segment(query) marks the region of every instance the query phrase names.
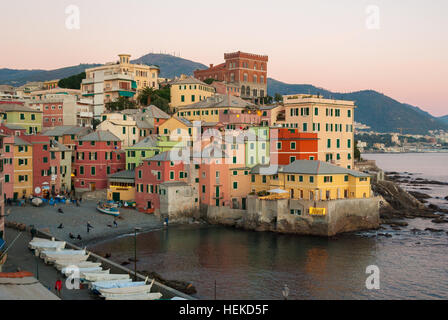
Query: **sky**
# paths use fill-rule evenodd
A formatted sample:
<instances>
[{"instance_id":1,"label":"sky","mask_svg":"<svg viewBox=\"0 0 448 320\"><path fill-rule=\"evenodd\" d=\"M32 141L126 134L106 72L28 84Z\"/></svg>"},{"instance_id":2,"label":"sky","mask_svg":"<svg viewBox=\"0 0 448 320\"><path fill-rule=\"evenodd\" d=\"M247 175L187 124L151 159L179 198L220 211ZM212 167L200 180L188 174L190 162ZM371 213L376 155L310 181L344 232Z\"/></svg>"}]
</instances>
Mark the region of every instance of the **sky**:
<instances>
[{"instance_id":1,"label":"sky","mask_svg":"<svg viewBox=\"0 0 448 320\"><path fill-rule=\"evenodd\" d=\"M137 0L15 0L0 2L0 68L27 69L53 69L85 63L103 63L116 60L117 53L130 53L134 59L151 52L173 54L208 65L221 63L225 52L241 51L269 55L268 76L285 83L310 84L337 92L349 92L367 89L379 91L399 101L417 106L436 116L448 114L447 84L448 80L448 0L225 0L173 0L169 1Z\"/></svg>"}]
</instances>

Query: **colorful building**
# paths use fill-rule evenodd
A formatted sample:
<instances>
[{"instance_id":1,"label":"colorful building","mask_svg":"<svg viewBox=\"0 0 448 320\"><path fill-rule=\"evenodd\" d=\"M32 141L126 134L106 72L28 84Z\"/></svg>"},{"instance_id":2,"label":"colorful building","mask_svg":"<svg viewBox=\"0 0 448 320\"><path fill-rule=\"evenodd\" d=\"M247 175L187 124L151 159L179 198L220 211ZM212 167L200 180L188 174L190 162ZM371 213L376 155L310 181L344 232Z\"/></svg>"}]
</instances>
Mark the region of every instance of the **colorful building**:
<instances>
[{"instance_id":1,"label":"colorful building","mask_svg":"<svg viewBox=\"0 0 448 320\"><path fill-rule=\"evenodd\" d=\"M339 166L350 169L354 167L354 134L353 130L354 122L354 113L355 105L353 101L326 99L319 96L311 95L287 95L283 96L284 110L284 120L276 121L276 124L288 128L295 128L304 133L316 133L319 139L318 144L319 155L318 158Z\"/></svg>"},{"instance_id":2,"label":"colorful building","mask_svg":"<svg viewBox=\"0 0 448 320\"><path fill-rule=\"evenodd\" d=\"M77 117L76 113L77 103L77 98L72 95L64 95L62 94L52 98L44 98L37 100L31 100L26 103L30 108L38 111L42 111L43 123L44 128L60 126L73 126L77 125Z\"/></svg>"},{"instance_id":3,"label":"colorful building","mask_svg":"<svg viewBox=\"0 0 448 320\"><path fill-rule=\"evenodd\" d=\"M0 112L3 113L3 122L8 125L12 125L19 126L25 129L28 134L36 133L41 132L42 128L42 111L35 110L18 103L0 103Z\"/></svg>"},{"instance_id":4,"label":"colorful building","mask_svg":"<svg viewBox=\"0 0 448 320\"><path fill-rule=\"evenodd\" d=\"M252 167L258 164L268 164L270 161L270 131L269 127L251 127L247 130L250 134L250 137L255 137L255 139L249 139L245 141L246 163L245 162L246 167Z\"/></svg>"},{"instance_id":5,"label":"colorful building","mask_svg":"<svg viewBox=\"0 0 448 320\"><path fill-rule=\"evenodd\" d=\"M170 141L161 137L155 136L148 136L136 144L127 148L126 149L126 166L127 170L133 170L142 163L144 159L152 157L160 153L170 150L178 145L178 141Z\"/></svg>"},{"instance_id":6,"label":"colorful building","mask_svg":"<svg viewBox=\"0 0 448 320\"><path fill-rule=\"evenodd\" d=\"M260 116L257 112L257 106L236 96L217 94L199 102L178 108L177 116L182 117L190 121L219 122L232 125L230 128L238 128L242 125L258 125L261 120Z\"/></svg>"},{"instance_id":7,"label":"colorful building","mask_svg":"<svg viewBox=\"0 0 448 320\"><path fill-rule=\"evenodd\" d=\"M212 79L226 82L235 85L240 88L240 96L245 99L250 99L256 103L262 100L262 98L267 96L267 70L268 56L246 53L239 51L237 52L224 54L225 63L215 66L210 63L210 68L205 70L194 70L194 77L202 81L208 79Z\"/></svg>"},{"instance_id":8,"label":"colorful building","mask_svg":"<svg viewBox=\"0 0 448 320\"><path fill-rule=\"evenodd\" d=\"M12 199L14 192L14 135L3 135L3 149L0 156L3 160L3 171L4 177L3 190L5 199Z\"/></svg>"},{"instance_id":9,"label":"colorful building","mask_svg":"<svg viewBox=\"0 0 448 320\"><path fill-rule=\"evenodd\" d=\"M3 240L4 226L5 202L4 204L6 197L4 182L4 142L3 140L8 136L0 134L0 240Z\"/></svg>"},{"instance_id":10,"label":"colorful building","mask_svg":"<svg viewBox=\"0 0 448 320\"><path fill-rule=\"evenodd\" d=\"M33 148L32 144L16 136L15 135L14 140L13 156L14 170L13 180L14 178L13 187L13 199L20 199L24 197L27 197L33 194Z\"/></svg>"},{"instance_id":11,"label":"colorful building","mask_svg":"<svg viewBox=\"0 0 448 320\"><path fill-rule=\"evenodd\" d=\"M101 131L99 130L83 137L78 140L76 146L76 152L75 161L73 165L74 171L74 186L76 192L82 192L106 189L108 175L112 174L125 169L125 153L121 149L121 143L120 139L108 131Z\"/></svg>"},{"instance_id":12,"label":"colorful building","mask_svg":"<svg viewBox=\"0 0 448 320\"><path fill-rule=\"evenodd\" d=\"M86 69L86 79L82 80L81 89L82 95L92 100L94 116L97 118L105 111L105 103L113 101L119 97L126 97L134 100L136 95L141 90L146 87L157 89L159 88L158 81L158 76L161 70L156 66L149 66L141 64L134 64L130 63L130 54L119 54L119 62L113 62L97 67Z\"/></svg>"},{"instance_id":13,"label":"colorful building","mask_svg":"<svg viewBox=\"0 0 448 320\"><path fill-rule=\"evenodd\" d=\"M286 191L291 199L318 200L330 200L356 198L371 198L370 176L364 173L336 166L322 161L298 160L288 165L279 167L278 172L274 174L264 175L261 170L262 166L256 166L251 171L251 192L263 192L267 194L270 190L278 189Z\"/></svg>"},{"instance_id":14,"label":"colorful building","mask_svg":"<svg viewBox=\"0 0 448 320\"><path fill-rule=\"evenodd\" d=\"M135 199L135 174L134 170L123 170L110 175L108 177L107 200L108 199L116 202L121 201L134 203Z\"/></svg>"},{"instance_id":15,"label":"colorful building","mask_svg":"<svg viewBox=\"0 0 448 320\"><path fill-rule=\"evenodd\" d=\"M270 128L270 163L273 164L286 165L298 160L318 160L318 138L316 133L302 133L297 129L275 128Z\"/></svg>"},{"instance_id":16,"label":"colorful building","mask_svg":"<svg viewBox=\"0 0 448 320\"><path fill-rule=\"evenodd\" d=\"M200 101L204 100L208 97L213 96L215 92L215 88L191 76L182 75L177 79L173 80L170 84L171 84L170 91L170 107L176 109L176 110L181 107L193 104Z\"/></svg>"},{"instance_id":17,"label":"colorful building","mask_svg":"<svg viewBox=\"0 0 448 320\"><path fill-rule=\"evenodd\" d=\"M186 182L188 178L188 174L182 161L174 160L170 151L168 151L156 155L151 158L145 159L142 164L135 169L136 201L138 209L143 210L149 213L158 213L160 209L159 186L162 182L175 181L182 181Z\"/></svg>"}]
</instances>

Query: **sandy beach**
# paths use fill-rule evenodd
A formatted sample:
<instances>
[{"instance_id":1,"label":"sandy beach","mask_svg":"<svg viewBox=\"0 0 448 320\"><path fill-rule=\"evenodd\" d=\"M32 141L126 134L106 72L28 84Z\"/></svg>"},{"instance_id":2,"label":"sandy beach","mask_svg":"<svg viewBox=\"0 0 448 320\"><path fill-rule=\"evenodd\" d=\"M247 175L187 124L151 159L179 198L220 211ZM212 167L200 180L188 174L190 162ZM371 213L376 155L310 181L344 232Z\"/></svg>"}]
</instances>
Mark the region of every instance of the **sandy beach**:
<instances>
[{"instance_id":1,"label":"sandy beach","mask_svg":"<svg viewBox=\"0 0 448 320\"><path fill-rule=\"evenodd\" d=\"M109 215L103 214L96 210L96 201L86 201L81 202L79 208L73 204L57 204L55 207L48 205L41 207L35 207L28 204L24 207L14 206L6 206L5 211L10 213L6 218L6 222L15 222L27 224L27 226L34 225L36 229L48 232L56 237L80 246L89 246L104 240L112 239L121 235L133 233L135 227L141 228L141 232L145 232L163 227L163 223L155 216L139 212L133 209L126 209L120 208L120 216L117 220L118 227L113 226L114 217ZM69 233L72 233L75 237L79 234L83 240L70 239ZM88 234L87 230L87 221L93 227ZM62 208L63 213L58 213L58 208ZM57 227L62 223L63 229Z\"/></svg>"}]
</instances>

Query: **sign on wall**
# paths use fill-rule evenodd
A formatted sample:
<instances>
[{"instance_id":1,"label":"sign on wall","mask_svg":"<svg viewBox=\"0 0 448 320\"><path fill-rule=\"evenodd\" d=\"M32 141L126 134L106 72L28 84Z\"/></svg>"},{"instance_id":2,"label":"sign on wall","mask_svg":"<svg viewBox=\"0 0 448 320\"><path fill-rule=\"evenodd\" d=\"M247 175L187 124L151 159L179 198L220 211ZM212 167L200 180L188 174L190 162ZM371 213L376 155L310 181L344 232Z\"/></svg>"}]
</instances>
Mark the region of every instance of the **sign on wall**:
<instances>
[{"instance_id":1,"label":"sign on wall","mask_svg":"<svg viewBox=\"0 0 448 320\"><path fill-rule=\"evenodd\" d=\"M326 208L318 208L310 207L309 210L309 214L311 215L322 216L326 215Z\"/></svg>"}]
</instances>

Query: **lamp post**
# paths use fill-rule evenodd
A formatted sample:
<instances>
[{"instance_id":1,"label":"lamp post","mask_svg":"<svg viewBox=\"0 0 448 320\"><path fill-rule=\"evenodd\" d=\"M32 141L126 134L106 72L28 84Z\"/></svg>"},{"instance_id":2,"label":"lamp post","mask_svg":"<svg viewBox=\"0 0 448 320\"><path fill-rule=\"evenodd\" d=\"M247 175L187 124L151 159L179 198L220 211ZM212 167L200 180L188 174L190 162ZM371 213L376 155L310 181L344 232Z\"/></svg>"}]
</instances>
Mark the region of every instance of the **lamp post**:
<instances>
[{"instance_id":1,"label":"lamp post","mask_svg":"<svg viewBox=\"0 0 448 320\"><path fill-rule=\"evenodd\" d=\"M134 281L137 281L137 231L139 231L142 229L138 227L135 227L134 230Z\"/></svg>"}]
</instances>

